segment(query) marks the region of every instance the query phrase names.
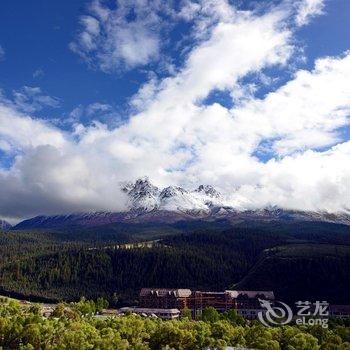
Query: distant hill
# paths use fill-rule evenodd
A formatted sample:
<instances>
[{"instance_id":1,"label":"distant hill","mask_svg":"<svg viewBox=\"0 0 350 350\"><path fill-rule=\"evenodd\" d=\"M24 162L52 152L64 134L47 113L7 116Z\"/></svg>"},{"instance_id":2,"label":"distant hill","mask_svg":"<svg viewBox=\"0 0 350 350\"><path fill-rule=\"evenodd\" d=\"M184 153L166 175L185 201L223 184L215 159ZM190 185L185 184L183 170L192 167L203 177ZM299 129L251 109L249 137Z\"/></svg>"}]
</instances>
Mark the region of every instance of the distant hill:
<instances>
[{"instance_id":1,"label":"distant hill","mask_svg":"<svg viewBox=\"0 0 350 350\"><path fill-rule=\"evenodd\" d=\"M6 221L5 220L1 220L0 218L0 230L8 230L12 228L12 225Z\"/></svg>"}]
</instances>

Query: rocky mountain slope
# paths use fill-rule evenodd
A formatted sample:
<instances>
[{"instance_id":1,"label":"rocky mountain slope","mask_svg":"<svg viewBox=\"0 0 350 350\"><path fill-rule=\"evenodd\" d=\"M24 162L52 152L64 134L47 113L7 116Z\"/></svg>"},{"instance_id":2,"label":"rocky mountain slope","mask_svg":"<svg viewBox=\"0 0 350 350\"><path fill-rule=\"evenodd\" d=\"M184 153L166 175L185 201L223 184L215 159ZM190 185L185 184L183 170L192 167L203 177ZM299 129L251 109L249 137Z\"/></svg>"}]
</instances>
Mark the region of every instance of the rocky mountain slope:
<instances>
[{"instance_id":1,"label":"rocky mountain slope","mask_svg":"<svg viewBox=\"0 0 350 350\"><path fill-rule=\"evenodd\" d=\"M285 210L280 208L272 207L255 210L238 210L232 207L226 197L209 185L201 185L193 191L176 186L170 186L162 189L155 186L146 177L133 182L122 183L121 188L128 198L126 212L111 212L74 213L66 215L44 216L39 216L23 221L14 227L18 229L41 228L69 226L96 226L119 222L137 223L148 222L176 222L182 220L191 220L195 219L208 220L226 219L232 222L259 220L269 221L274 220L320 221L350 225L350 215L344 214L333 214L322 212L312 212Z\"/></svg>"},{"instance_id":2,"label":"rocky mountain slope","mask_svg":"<svg viewBox=\"0 0 350 350\"><path fill-rule=\"evenodd\" d=\"M207 186L201 185L193 191L190 191L177 186L171 186L161 189L155 186L146 178L142 178L133 183L126 183L122 188L129 198L128 205L129 211L134 211L149 212L153 210L186 212L187 211L196 210L209 212L213 206L223 206L223 199L220 193L215 190L212 186L206 185Z\"/></svg>"}]
</instances>

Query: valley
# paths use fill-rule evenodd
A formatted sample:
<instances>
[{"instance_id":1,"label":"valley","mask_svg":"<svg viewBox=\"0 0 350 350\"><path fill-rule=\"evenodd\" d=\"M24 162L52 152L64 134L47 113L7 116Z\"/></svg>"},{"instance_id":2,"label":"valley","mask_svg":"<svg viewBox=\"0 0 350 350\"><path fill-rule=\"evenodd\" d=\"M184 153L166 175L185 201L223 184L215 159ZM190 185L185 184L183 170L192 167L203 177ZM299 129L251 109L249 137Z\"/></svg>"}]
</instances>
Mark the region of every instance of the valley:
<instances>
[{"instance_id":1,"label":"valley","mask_svg":"<svg viewBox=\"0 0 350 350\"><path fill-rule=\"evenodd\" d=\"M76 300L83 296L93 299L104 296L112 303L117 298L117 306L136 304L140 288L146 287L183 288L203 289L215 291L233 288L256 290L274 290L277 299L292 302L309 298L328 301L337 304L350 304L347 291L350 286L350 228L346 225L321 222L249 220L234 224L221 220L211 222L191 220L162 224L132 224L120 223L91 227L2 231L0 235L0 291L4 294L45 301Z\"/></svg>"}]
</instances>

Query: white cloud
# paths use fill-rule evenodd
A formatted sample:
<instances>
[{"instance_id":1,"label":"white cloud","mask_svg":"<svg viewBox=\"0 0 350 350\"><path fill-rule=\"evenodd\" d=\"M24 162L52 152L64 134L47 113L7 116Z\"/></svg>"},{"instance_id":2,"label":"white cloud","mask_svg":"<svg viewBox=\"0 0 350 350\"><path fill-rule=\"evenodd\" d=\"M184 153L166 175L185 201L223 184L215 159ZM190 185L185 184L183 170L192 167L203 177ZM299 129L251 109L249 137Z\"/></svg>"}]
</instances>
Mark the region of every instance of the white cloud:
<instances>
[{"instance_id":1,"label":"white cloud","mask_svg":"<svg viewBox=\"0 0 350 350\"><path fill-rule=\"evenodd\" d=\"M107 124L110 128L114 128L120 125L122 121L120 115L115 108L115 107L109 104L100 102L95 102L86 106L80 105L74 108L69 114L67 118L57 120L58 125L63 124L69 126L73 126L74 129L78 128L79 130L88 126L94 125L97 123L102 123Z\"/></svg>"},{"instance_id":2,"label":"white cloud","mask_svg":"<svg viewBox=\"0 0 350 350\"><path fill-rule=\"evenodd\" d=\"M343 57L335 58L330 57L317 60L313 71L300 70L296 73L294 78L276 91L270 93L262 100L249 99L240 107L233 110L237 130L242 129L247 129L250 135L258 135L260 139L272 138L272 148L280 155L311 148L318 148L335 144L338 140L338 128L349 124L350 104L350 90L348 82L350 78L350 52Z\"/></svg>"},{"instance_id":3,"label":"white cloud","mask_svg":"<svg viewBox=\"0 0 350 350\"><path fill-rule=\"evenodd\" d=\"M153 100L155 96L159 91L159 82L156 76L153 75L146 83L141 86L135 95L133 95L129 102L130 105L138 111L146 109L148 106Z\"/></svg>"},{"instance_id":4,"label":"white cloud","mask_svg":"<svg viewBox=\"0 0 350 350\"><path fill-rule=\"evenodd\" d=\"M327 151L319 152L309 150L304 153L286 157L278 161L272 160L260 168L256 173L258 180L256 184L246 184L239 188L236 194L237 205L242 205L245 207L259 207L277 204L280 206L294 209L317 210L327 210L331 212L349 211L350 190L348 184L350 177L350 142L344 142Z\"/></svg>"},{"instance_id":5,"label":"white cloud","mask_svg":"<svg viewBox=\"0 0 350 350\"><path fill-rule=\"evenodd\" d=\"M118 1L116 5L116 9L111 9L98 0L94 0L89 7L89 14L85 15L80 18L80 28L76 38L70 45L71 49L78 54L89 63L106 72L114 71L124 68L128 69L145 65L153 61L158 59L160 47L160 30L163 26L161 19L158 14L165 5L160 1L150 1L146 0L130 1Z\"/></svg>"},{"instance_id":6,"label":"white cloud","mask_svg":"<svg viewBox=\"0 0 350 350\"><path fill-rule=\"evenodd\" d=\"M76 108L71 115L77 122L74 132L69 134L42 122L19 113L16 105L2 105L0 112L0 138L2 147L17 155L11 168L0 170L0 214L7 217L82 210L123 209L123 198L118 189L120 181L147 175L159 185L184 184L189 187L204 183L213 184L225 192L232 193L232 203L238 207L250 208L273 204L293 208L338 211L346 209L350 199L348 184L350 180L350 144L342 139L339 129L348 127L350 110L350 94L348 82L350 78L350 52L340 57L325 57L317 60L313 70L298 70L290 81L258 100L252 93L244 98L236 98L248 89L241 79L252 73L263 76L263 69L269 67L284 68L295 53L292 20L296 14L286 4L263 12L238 12L225 1L213 1L217 6L205 8L205 2L194 4L181 15L196 19L194 29L204 25L206 36L197 40L187 55L184 65L168 78L160 79L152 75L149 80L130 101L137 110L126 122L111 129L99 121L83 125L79 123L87 114L109 113L111 106L100 102ZM116 16L115 12L95 2L95 13L99 23L85 19L86 32L93 38L101 33L101 24ZM217 103L205 104L204 100L214 90L233 96L236 104L230 109ZM255 157L260 150L276 157L264 162ZM214 10L216 14L215 20L208 20L204 12Z\"/></svg>"},{"instance_id":7,"label":"white cloud","mask_svg":"<svg viewBox=\"0 0 350 350\"><path fill-rule=\"evenodd\" d=\"M144 66L153 62L157 62L161 59L160 65L169 66L168 57L161 52L162 47L169 45L168 32L180 21L189 22L193 29L190 33L183 34L194 42L202 40L208 37L213 26L219 23L230 23L237 17L237 10L226 0L184 0L179 2L171 1L166 2L159 0L130 0L116 1L114 8L108 7L100 0L93 0L88 8L87 14L80 17L78 30L75 40L70 43L70 49L78 54L91 66L106 72L112 72ZM181 40L176 44L181 46Z\"/></svg>"},{"instance_id":8,"label":"white cloud","mask_svg":"<svg viewBox=\"0 0 350 350\"><path fill-rule=\"evenodd\" d=\"M89 152L89 156L84 156L79 152L84 151L79 149L59 148L47 145L43 145L27 151L25 157L18 157L10 172L0 170L0 211L3 216L17 217L30 216L41 212L53 214L59 212L63 213L80 211L103 210L122 210L124 206L123 201L123 195L113 181L111 169L106 173L99 171L99 166L103 165L104 171L108 170L108 164L103 163L97 155Z\"/></svg>"},{"instance_id":9,"label":"white cloud","mask_svg":"<svg viewBox=\"0 0 350 350\"><path fill-rule=\"evenodd\" d=\"M35 79L43 77L45 74L44 70L40 68L39 68L33 72L33 78Z\"/></svg>"},{"instance_id":10,"label":"white cloud","mask_svg":"<svg viewBox=\"0 0 350 350\"><path fill-rule=\"evenodd\" d=\"M90 104L86 109L86 111L88 115L92 115L97 112L107 112L112 110L113 109L111 105L104 103L97 102Z\"/></svg>"},{"instance_id":11,"label":"white cloud","mask_svg":"<svg viewBox=\"0 0 350 350\"><path fill-rule=\"evenodd\" d=\"M58 108L60 105L60 101L57 97L52 97L43 93L40 87L35 87L25 86L18 90L12 90L12 99L6 98L4 94L0 94L0 102L1 102L7 105L12 105L17 109L27 113L31 113L42 110L42 109L47 107L54 108Z\"/></svg>"},{"instance_id":12,"label":"white cloud","mask_svg":"<svg viewBox=\"0 0 350 350\"><path fill-rule=\"evenodd\" d=\"M302 0L297 3L297 8L296 23L299 27L300 26L307 24L313 16L314 17L323 14L323 12L325 5L325 0Z\"/></svg>"},{"instance_id":13,"label":"white cloud","mask_svg":"<svg viewBox=\"0 0 350 350\"><path fill-rule=\"evenodd\" d=\"M8 145L7 151L15 152L17 150L23 150L35 148L42 145L50 145L54 147L61 148L66 142L65 135L59 130L54 128L42 120L36 120L15 110L11 107L0 103L0 132L1 140Z\"/></svg>"},{"instance_id":14,"label":"white cloud","mask_svg":"<svg viewBox=\"0 0 350 350\"><path fill-rule=\"evenodd\" d=\"M4 60L5 55L5 51L0 44L0 61Z\"/></svg>"}]
</instances>

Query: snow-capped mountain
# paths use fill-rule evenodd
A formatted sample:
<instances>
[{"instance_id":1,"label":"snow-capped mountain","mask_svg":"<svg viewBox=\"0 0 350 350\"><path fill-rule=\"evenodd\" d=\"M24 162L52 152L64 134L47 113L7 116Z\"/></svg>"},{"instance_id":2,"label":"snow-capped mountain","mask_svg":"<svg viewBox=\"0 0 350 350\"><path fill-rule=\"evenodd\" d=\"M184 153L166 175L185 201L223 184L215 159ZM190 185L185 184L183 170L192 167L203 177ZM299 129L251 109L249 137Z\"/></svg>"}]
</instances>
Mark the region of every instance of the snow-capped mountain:
<instances>
[{"instance_id":1,"label":"snow-capped mountain","mask_svg":"<svg viewBox=\"0 0 350 350\"><path fill-rule=\"evenodd\" d=\"M180 187L170 186L164 189L163 189L159 197L160 201L160 209L170 211L181 211L185 212L189 210L200 210L207 211L208 208L204 201L200 196L196 196L195 194L188 191Z\"/></svg>"},{"instance_id":2,"label":"snow-capped mountain","mask_svg":"<svg viewBox=\"0 0 350 350\"><path fill-rule=\"evenodd\" d=\"M142 178L133 183L129 182L122 186L122 191L126 193L128 197L128 209L132 211L143 211L147 212L159 208L159 198L161 191L148 180L148 178Z\"/></svg>"},{"instance_id":3,"label":"snow-capped mountain","mask_svg":"<svg viewBox=\"0 0 350 350\"><path fill-rule=\"evenodd\" d=\"M148 178L142 178L133 183L128 183L123 185L122 189L128 196L128 209L131 211L141 211L149 212L153 210L170 211L176 211L183 212L196 210L198 211L209 212L213 206L223 206L223 200L219 192L216 191L212 186L206 185L201 185L196 189L192 191L176 186L171 186L161 189L153 185Z\"/></svg>"},{"instance_id":4,"label":"snow-capped mountain","mask_svg":"<svg viewBox=\"0 0 350 350\"><path fill-rule=\"evenodd\" d=\"M231 222L262 220L267 221L275 220L318 221L350 225L350 215L344 214L333 214L322 212L314 212L287 210L275 207L270 207L253 210L238 209L232 205L228 197L222 194L210 185L201 185L195 189L191 190L176 186L170 186L163 188L159 188L151 183L146 176L135 181L121 184L121 189L127 196L127 207L125 212L105 212L77 213L65 215L45 216L39 216L23 221L14 227L18 229L43 228L66 226L95 226L119 222L128 223L158 222L169 223L185 220L192 220L197 219L210 221L220 219L225 219Z\"/></svg>"},{"instance_id":5,"label":"snow-capped mountain","mask_svg":"<svg viewBox=\"0 0 350 350\"><path fill-rule=\"evenodd\" d=\"M200 185L195 191L195 192L200 193L212 198L218 198L218 200L221 196L221 195L213 186L209 185Z\"/></svg>"}]
</instances>

